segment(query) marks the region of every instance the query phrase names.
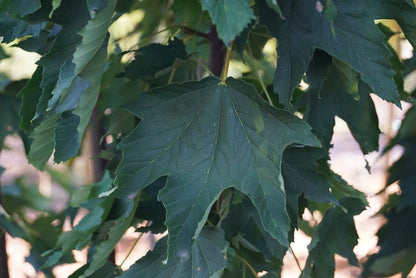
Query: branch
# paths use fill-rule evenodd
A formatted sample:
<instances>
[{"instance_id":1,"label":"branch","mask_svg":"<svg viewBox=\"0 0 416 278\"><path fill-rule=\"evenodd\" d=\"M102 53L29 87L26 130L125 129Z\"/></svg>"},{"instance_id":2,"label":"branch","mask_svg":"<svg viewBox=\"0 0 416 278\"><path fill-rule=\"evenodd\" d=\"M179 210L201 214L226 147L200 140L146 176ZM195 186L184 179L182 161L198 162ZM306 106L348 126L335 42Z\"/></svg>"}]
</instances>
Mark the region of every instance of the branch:
<instances>
[{"instance_id":1,"label":"branch","mask_svg":"<svg viewBox=\"0 0 416 278\"><path fill-rule=\"evenodd\" d=\"M188 27L184 25L181 26L181 27L183 30L185 34L194 34L198 36L203 37L207 39L210 39L210 34L208 33L201 32Z\"/></svg>"}]
</instances>

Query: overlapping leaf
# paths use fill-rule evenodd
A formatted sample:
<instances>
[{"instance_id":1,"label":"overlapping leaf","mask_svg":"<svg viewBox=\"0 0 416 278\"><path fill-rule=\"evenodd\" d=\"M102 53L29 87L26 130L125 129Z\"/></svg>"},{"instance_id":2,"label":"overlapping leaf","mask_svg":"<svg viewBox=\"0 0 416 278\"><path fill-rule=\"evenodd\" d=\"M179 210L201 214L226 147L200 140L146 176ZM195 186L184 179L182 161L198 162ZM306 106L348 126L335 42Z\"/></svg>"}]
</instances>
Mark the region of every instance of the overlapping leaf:
<instances>
[{"instance_id":1,"label":"overlapping leaf","mask_svg":"<svg viewBox=\"0 0 416 278\"><path fill-rule=\"evenodd\" d=\"M175 22L181 23L185 23L189 27L199 31L208 32L210 28L210 20L209 16L207 12L202 10L201 1L199 0L174 0L171 8L174 14Z\"/></svg>"},{"instance_id":2,"label":"overlapping leaf","mask_svg":"<svg viewBox=\"0 0 416 278\"><path fill-rule=\"evenodd\" d=\"M123 278L131 278L140 276L145 277L166 278L164 277L181 278L204 278L215 277L222 272L226 265L226 253L228 245L224 238L224 233L221 229L212 227L204 227L198 237L193 244L188 259L180 259L163 263L167 256L166 250L167 248L167 236L158 241L153 251L148 252L145 257L138 261L119 277Z\"/></svg>"},{"instance_id":3,"label":"overlapping leaf","mask_svg":"<svg viewBox=\"0 0 416 278\"><path fill-rule=\"evenodd\" d=\"M228 44L249 24L251 20L255 19L254 13L249 4L249 0L201 0L202 8L209 13L212 21L217 27L218 37ZM278 7L273 5L272 1L268 1L274 7Z\"/></svg>"},{"instance_id":4,"label":"overlapping leaf","mask_svg":"<svg viewBox=\"0 0 416 278\"><path fill-rule=\"evenodd\" d=\"M11 57L6 53L5 53L3 48L0 44L0 60L2 60Z\"/></svg>"},{"instance_id":5,"label":"overlapping leaf","mask_svg":"<svg viewBox=\"0 0 416 278\"><path fill-rule=\"evenodd\" d=\"M279 14L279 16L283 17L282 12L278 3L277 4L277 0L265 0L266 4L278 14Z\"/></svg>"},{"instance_id":6,"label":"overlapping leaf","mask_svg":"<svg viewBox=\"0 0 416 278\"><path fill-rule=\"evenodd\" d=\"M241 55L239 56L243 56L244 49L247 48L248 53L256 59L261 59L263 56L263 49L268 40L272 37L269 32L266 26L261 25L259 26L254 25L254 21L252 25L251 23L235 40L237 52ZM246 58L244 58L245 62L248 63Z\"/></svg>"},{"instance_id":7,"label":"overlapping leaf","mask_svg":"<svg viewBox=\"0 0 416 278\"><path fill-rule=\"evenodd\" d=\"M23 97L22 116L22 125L27 131L33 125L35 129L32 135L34 142L29 156L31 162L41 170L56 147L55 162L64 161L77 154L84 132L97 99L102 76L107 56L105 40L107 30L114 12L115 1L108 2L106 7L98 12L94 18L90 19L87 3L81 0L75 4L68 1L63 1L59 8L53 13L52 20L63 26L59 32L49 52L42 57L38 63L41 65L21 93ZM33 110L34 105L31 101L37 102L36 111ZM30 106L29 111L24 109ZM69 16L73 13L74 17Z\"/></svg>"},{"instance_id":8,"label":"overlapping leaf","mask_svg":"<svg viewBox=\"0 0 416 278\"><path fill-rule=\"evenodd\" d=\"M27 92L22 91L22 95L28 95L31 88L37 90L38 83L42 92L38 100L35 113L32 119L27 118L25 122L27 126L29 121L40 120L44 120L34 130L32 136L34 139L29 155L29 161L39 169L43 169L47 161L51 155L55 147L55 130L57 121L60 117L59 113L47 114L49 100L52 96L52 91L59 78L60 69L67 59L71 57L76 47L81 41L82 37L76 34L88 21L89 17L85 1L80 1L76 3L71 3L71 1L63 1L60 6L53 14L52 20L63 26L56 38L49 52L42 57L37 63L41 66L42 72L40 85L36 79L28 83L27 87ZM40 78L40 73L35 72L34 77Z\"/></svg>"},{"instance_id":9,"label":"overlapping leaf","mask_svg":"<svg viewBox=\"0 0 416 278\"><path fill-rule=\"evenodd\" d=\"M396 33L394 32L389 28L381 23L377 24L377 25L382 32L384 33L385 37L384 39L387 46L391 54L391 56L388 60L388 61L395 73L394 78L398 91L399 94L402 100L408 100L409 96L407 92L404 91L404 72L406 69L406 67L399 57L398 53L397 53L389 42L389 41Z\"/></svg>"},{"instance_id":10,"label":"overlapping leaf","mask_svg":"<svg viewBox=\"0 0 416 278\"><path fill-rule=\"evenodd\" d=\"M261 19L269 28L274 36L279 40L277 51L279 56L276 70L274 84L275 91L279 94L279 99L286 107L290 107L290 101L293 90L297 87L311 60L315 49L319 48L340 60L350 64L353 69L361 74L363 81L367 83L375 93L384 99L400 106L398 93L393 80L394 73L386 62L390 55L384 44L383 35L377 29L371 16L367 16L365 12L367 3L362 1L351 5L349 1L343 0L331 1L338 11L331 22L323 15L324 8L323 3L311 0L307 1L291 0L289 1L278 1L285 18L284 20L272 15L266 8L264 4L260 5L262 18Z\"/></svg>"},{"instance_id":11,"label":"overlapping leaf","mask_svg":"<svg viewBox=\"0 0 416 278\"><path fill-rule=\"evenodd\" d=\"M84 91L80 97L79 101L76 108L74 109L73 114L80 116L80 123L77 130L79 137L78 139L80 143L81 141L96 103L100 92L100 88L101 80L103 76L107 59L107 50L103 48L99 51L98 51L91 61L83 70L80 75L83 78L92 84Z\"/></svg>"},{"instance_id":12,"label":"overlapping leaf","mask_svg":"<svg viewBox=\"0 0 416 278\"><path fill-rule=\"evenodd\" d=\"M282 264L278 259L274 258L267 260L261 252L257 252L250 248L248 249L242 246L241 246L238 252L230 247L227 254L227 267L222 274L221 278L236 278L247 277L253 276L259 272L266 272L268 273L261 277L269 278L279 278L281 270Z\"/></svg>"},{"instance_id":13,"label":"overlapping leaf","mask_svg":"<svg viewBox=\"0 0 416 278\"><path fill-rule=\"evenodd\" d=\"M0 11L2 12L6 12L10 14L14 14L18 15L22 17L29 14L34 12L40 8L41 6L40 0L4 0L0 2Z\"/></svg>"},{"instance_id":14,"label":"overlapping leaf","mask_svg":"<svg viewBox=\"0 0 416 278\"><path fill-rule=\"evenodd\" d=\"M228 241L233 243L233 247L237 250L241 246L254 252L261 253L266 260L270 260L274 257L282 261L287 249L287 248L281 245L265 231L262 224L257 210L249 200L245 199L241 203L230 205L229 213L220 225L225 230L225 237Z\"/></svg>"},{"instance_id":15,"label":"overlapping leaf","mask_svg":"<svg viewBox=\"0 0 416 278\"><path fill-rule=\"evenodd\" d=\"M2 38L1 42L9 43L18 38L29 35L37 35L42 31L43 24L30 24L21 19L15 18L11 16L4 12L0 12L0 35Z\"/></svg>"},{"instance_id":16,"label":"overlapping leaf","mask_svg":"<svg viewBox=\"0 0 416 278\"><path fill-rule=\"evenodd\" d=\"M55 115L45 120L35 129L31 135L34 141L31 146L30 151L28 155L29 162L37 168L41 170L44 170L46 164L54 149L55 145L55 133L56 123L58 120L60 115Z\"/></svg>"},{"instance_id":17,"label":"overlapping leaf","mask_svg":"<svg viewBox=\"0 0 416 278\"><path fill-rule=\"evenodd\" d=\"M80 119L78 116L68 112L62 114L61 118L57 122L55 132L55 141L57 147L54 156L54 160L58 163L62 161L65 161L74 156L75 156L80 146L80 142L78 140L78 134L77 129Z\"/></svg>"},{"instance_id":18,"label":"overlapping leaf","mask_svg":"<svg viewBox=\"0 0 416 278\"><path fill-rule=\"evenodd\" d=\"M167 209L167 224L169 232L169 258L187 257L192 243L206 219L210 208L223 190L229 187L234 187L248 195L259 212L265 229L283 245L287 245L287 234L289 230L289 221L285 207L285 198L280 172L281 157L286 146L290 144L319 145L318 141L304 122L284 111L274 109L264 102L250 85L230 78L223 84L216 78L207 78L201 81L169 86L141 96L138 101L129 106L130 110L143 120L135 130L120 145L124 152L123 159L116 173L116 183L119 187L119 196L133 198L138 192L160 176L169 175L168 183L158 196Z\"/></svg>"},{"instance_id":19,"label":"overlapping leaf","mask_svg":"<svg viewBox=\"0 0 416 278\"><path fill-rule=\"evenodd\" d=\"M148 225L139 228L138 231L142 232L146 232L150 231L155 234L162 233L166 231L166 227L164 224L165 219L166 211L162 203L157 200L157 195L160 190L165 186L167 178L163 177L158 179L142 191L140 197L140 201L135 216L140 219L146 220L148 221Z\"/></svg>"},{"instance_id":20,"label":"overlapping leaf","mask_svg":"<svg viewBox=\"0 0 416 278\"><path fill-rule=\"evenodd\" d=\"M88 277L96 271L105 265L108 257L116 245L129 227L131 223L138 205L138 200L137 198L133 200L122 200L116 199L113 209L117 215L114 220L110 220L100 227L105 229L105 233L101 235L104 239L95 246L95 252L90 261L88 267L85 271L81 277Z\"/></svg>"},{"instance_id":21,"label":"overlapping leaf","mask_svg":"<svg viewBox=\"0 0 416 278\"><path fill-rule=\"evenodd\" d=\"M56 32L60 30L61 26L56 24L51 30L48 25L45 25L43 29L37 35L28 37L19 41L16 46L26 51L31 52L35 52L41 55L43 55L47 53L51 47L56 36Z\"/></svg>"},{"instance_id":22,"label":"overlapping leaf","mask_svg":"<svg viewBox=\"0 0 416 278\"><path fill-rule=\"evenodd\" d=\"M101 11L107 8L110 1L108 0L86 0L88 8L90 12L91 18L93 18Z\"/></svg>"},{"instance_id":23,"label":"overlapping leaf","mask_svg":"<svg viewBox=\"0 0 416 278\"><path fill-rule=\"evenodd\" d=\"M414 235L416 227L414 219L416 218L416 210L414 206L412 207L407 207L401 211L393 210L385 215L388 221L387 224L380 229L377 234L379 239L378 244L380 247L380 251L376 254L372 255L366 263L363 273L363 277L384 277L393 275L401 272L402 277L408 277L408 275L416 263L416 241Z\"/></svg>"},{"instance_id":24,"label":"overlapping leaf","mask_svg":"<svg viewBox=\"0 0 416 278\"><path fill-rule=\"evenodd\" d=\"M139 22L138 28L141 32L141 38L146 38L150 36L157 31L157 28L161 22L165 14L167 13L165 0L144 0L137 2L138 1L126 0L131 2L130 6L136 7L134 8L138 9L142 9L144 12L144 16L140 23ZM119 6L123 6L123 4L119 5ZM120 0L119 3L120 4Z\"/></svg>"},{"instance_id":25,"label":"overlapping leaf","mask_svg":"<svg viewBox=\"0 0 416 278\"><path fill-rule=\"evenodd\" d=\"M45 252L53 248L57 241L59 235L62 230L65 215L61 214L43 214L43 215L34 220L30 225L31 233L31 244L30 255L25 258L27 262L28 262L33 266L36 271L40 271L40 269L44 263L46 259L45 255L44 257ZM75 261L72 254L70 253L60 260L64 263L74 263ZM47 277L54 277L53 273L52 268L43 268L42 271Z\"/></svg>"},{"instance_id":26,"label":"overlapping leaf","mask_svg":"<svg viewBox=\"0 0 416 278\"><path fill-rule=\"evenodd\" d=\"M414 123L416 119L416 110L414 106L408 110L397 135L392 141L387 150L396 145L401 145L405 150L400 158L389 170L390 174L386 185L398 181L400 186L400 194L395 193L390 196L390 201L379 211L384 214L387 219L387 223L378 231L377 235L379 239L378 244L380 248L379 252L370 256L365 265L363 273L363 277L374 276L388 276L401 273L403 277L407 276L414 266L416 262L416 241L413 235L416 228L414 220L416 216L416 178L414 167L416 160L416 151L415 147L416 137L416 129Z\"/></svg>"},{"instance_id":27,"label":"overlapping leaf","mask_svg":"<svg viewBox=\"0 0 416 278\"><path fill-rule=\"evenodd\" d=\"M365 194L362 192L356 189L345 181L342 177L337 174L330 169L327 161L319 163L318 170L323 174L331 185L331 191L334 196L338 201L344 198L354 198L360 200L362 206L367 206L368 202Z\"/></svg>"},{"instance_id":28,"label":"overlapping leaf","mask_svg":"<svg viewBox=\"0 0 416 278\"><path fill-rule=\"evenodd\" d=\"M25 86L19 93L19 95L22 99L19 113L21 118L20 125L21 128L27 131L31 130L32 120L35 116L36 110L36 104L39 100L42 94L42 89L41 91L40 85L42 78L42 68L38 66L33 74L31 79L27 82Z\"/></svg>"},{"instance_id":29,"label":"overlapping leaf","mask_svg":"<svg viewBox=\"0 0 416 278\"><path fill-rule=\"evenodd\" d=\"M52 212L51 205L51 200L39 192L39 188L32 184L25 184L19 181L15 184L9 185L2 187L3 200L4 198L3 204L6 211L13 213L26 210L28 208L44 212Z\"/></svg>"},{"instance_id":30,"label":"overlapping leaf","mask_svg":"<svg viewBox=\"0 0 416 278\"><path fill-rule=\"evenodd\" d=\"M412 0L407 1L405 0L385 0L379 1L368 1L368 8L375 18L380 19L395 19L398 23L402 29L407 38L414 47L416 47L416 9L415 5Z\"/></svg>"},{"instance_id":31,"label":"overlapping leaf","mask_svg":"<svg viewBox=\"0 0 416 278\"><path fill-rule=\"evenodd\" d=\"M307 78L311 85L309 93L304 95L307 99L307 107L304 118L314 129L315 134L321 139L322 145L329 150L335 123L335 116L339 117L345 121L350 129L352 134L360 145L361 149L364 154L378 150L378 140L380 132L378 125L378 119L374 105L369 95L371 91L369 87L363 82L359 78L351 81L345 79L345 72L356 73L346 65L334 63L334 58L321 51L316 51L307 73ZM355 99L351 92L352 86L358 90Z\"/></svg>"},{"instance_id":32,"label":"overlapping leaf","mask_svg":"<svg viewBox=\"0 0 416 278\"><path fill-rule=\"evenodd\" d=\"M94 18L90 19L83 29L78 33L82 38L82 40L74 52L72 57L68 59L60 70L59 79L52 93L53 95L48 104L49 109L53 109L58 101L63 102L66 98L71 97L70 89L77 77L89 63L93 58L100 48L106 37L110 23L114 13L116 1L113 0L108 2L108 4L105 9L101 10Z\"/></svg>"},{"instance_id":33,"label":"overlapping leaf","mask_svg":"<svg viewBox=\"0 0 416 278\"><path fill-rule=\"evenodd\" d=\"M45 119L39 126L35 128L32 134L34 141L29 154L29 161L39 169L43 169L55 147L57 151L54 158L56 162L64 161L77 154L83 136L98 97L101 80L107 56L107 50L104 48L98 51L71 87L72 92L57 108L55 113ZM33 78L27 85L29 89L34 88L37 93L36 82ZM32 98L23 90L22 95L28 97L28 101L24 99L23 105ZM25 111L26 119L30 118L31 114ZM60 121L57 127L58 120L65 118L65 121ZM67 129L71 126L71 132ZM23 123L28 124L27 120ZM32 82L35 82L32 87Z\"/></svg>"},{"instance_id":34,"label":"overlapping leaf","mask_svg":"<svg viewBox=\"0 0 416 278\"><path fill-rule=\"evenodd\" d=\"M107 172L100 183L92 185L84 186L88 191L82 190L78 191L78 195L82 195L83 198L88 198L88 201L81 201L81 204L77 204L89 210L89 213L82 218L80 222L71 230L63 233L59 236L56 247L53 250L49 255L44 267L54 267L60 259L65 255L76 249L82 249L91 239L92 233L96 231L104 221L109 212L114 199L110 197L108 198L100 198L100 194L107 191L111 188L112 181Z\"/></svg>"},{"instance_id":35,"label":"overlapping leaf","mask_svg":"<svg viewBox=\"0 0 416 278\"><path fill-rule=\"evenodd\" d=\"M135 55L135 60L128 65L125 70L125 76L131 79L137 78L140 79L151 79L156 77L157 73L173 64L177 58L184 60L188 57L183 41L175 38L166 45L158 44L154 43L144 47L138 50Z\"/></svg>"},{"instance_id":36,"label":"overlapping leaf","mask_svg":"<svg viewBox=\"0 0 416 278\"><path fill-rule=\"evenodd\" d=\"M92 278L111 278L118 277L121 273L121 272L120 268L116 265L110 262L106 262L101 268L97 269L94 273L87 277ZM88 267L88 263L71 274L68 278L79 278L82 274Z\"/></svg>"},{"instance_id":37,"label":"overlapping leaf","mask_svg":"<svg viewBox=\"0 0 416 278\"><path fill-rule=\"evenodd\" d=\"M71 1L65 0L53 14L52 19L58 24L62 25L62 29L57 36L52 47L48 53L43 56L37 63L43 67L41 88L43 89L43 98L44 102L41 107L38 104L38 117L45 113L48 106L47 103L52 96L52 91L58 81L61 77L60 75L61 68L67 60L71 58L78 44L80 44L82 40L81 36L77 34L87 23L90 18L86 4L84 1L79 1L75 3Z\"/></svg>"},{"instance_id":38,"label":"overlapping leaf","mask_svg":"<svg viewBox=\"0 0 416 278\"><path fill-rule=\"evenodd\" d=\"M25 239L27 238L27 234L25 230L8 214L7 213L1 205L0 207L0 228L8 233L13 237L17 237Z\"/></svg>"},{"instance_id":39,"label":"overlapping leaf","mask_svg":"<svg viewBox=\"0 0 416 278\"><path fill-rule=\"evenodd\" d=\"M318 226L313 236L312 241L308 247L309 251L309 255L304 269L300 277L304 278L309 277L333 277L335 269L335 262L334 255L338 254L348 259L349 263L358 267L358 262L356 257L352 250L357 243L358 238L354 223L353 216L358 214L365 208L359 199L351 198L346 198L341 200L341 204L347 209L347 213L340 208L331 208L325 215L322 221Z\"/></svg>"},{"instance_id":40,"label":"overlapping leaf","mask_svg":"<svg viewBox=\"0 0 416 278\"><path fill-rule=\"evenodd\" d=\"M15 81L17 82L12 82L7 85L3 92L3 88L0 88L0 115L1 119L0 124L0 150L3 143L4 138L8 135L12 134L18 131L19 127L19 119L18 115L19 107L19 101L16 96L18 91L22 88L22 82Z\"/></svg>"},{"instance_id":41,"label":"overlapping leaf","mask_svg":"<svg viewBox=\"0 0 416 278\"><path fill-rule=\"evenodd\" d=\"M416 206L416 188L415 183L416 179L416 175L414 171L414 164L416 161L416 150L415 146L416 138L416 129L414 123L416 119L416 107L414 106L407 112L397 136L393 139L392 144L401 144L404 148L404 152L400 159L389 169L390 175L387 184L391 184L399 180L401 190L401 194L398 196L397 209L400 210L408 206Z\"/></svg>"},{"instance_id":42,"label":"overlapping leaf","mask_svg":"<svg viewBox=\"0 0 416 278\"><path fill-rule=\"evenodd\" d=\"M298 208L298 198L303 194L306 199L323 203L330 203L337 204L337 202L330 191L331 185L325 176L317 171L317 160L321 159L327 154L321 149L307 147L303 148L292 148L288 148L284 153L282 163L282 173L285 183L285 187L287 198L287 203L288 211L292 224L296 225L299 213Z\"/></svg>"}]
</instances>

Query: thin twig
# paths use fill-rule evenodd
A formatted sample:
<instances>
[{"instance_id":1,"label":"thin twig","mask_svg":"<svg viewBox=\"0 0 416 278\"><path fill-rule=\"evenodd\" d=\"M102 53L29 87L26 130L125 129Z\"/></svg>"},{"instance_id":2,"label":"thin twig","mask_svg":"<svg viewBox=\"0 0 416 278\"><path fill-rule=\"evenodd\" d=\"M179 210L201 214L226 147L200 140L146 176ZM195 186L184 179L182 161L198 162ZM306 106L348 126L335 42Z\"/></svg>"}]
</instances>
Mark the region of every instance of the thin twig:
<instances>
[{"instance_id":1,"label":"thin twig","mask_svg":"<svg viewBox=\"0 0 416 278\"><path fill-rule=\"evenodd\" d=\"M267 88L264 83L261 77L254 64L252 63L251 62L251 67L255 73L262 88L270 105L273 106L275 106L274 105L269 93L268 92ZM250 44L248 44L248 49L250 56L253 56L253 52L251 48ZM250 58L251 60L251 57Z\"/></svg>"},{"instance_id":2,"label":"thin twig","mask_svg":"<svg viewBox=\"0 0 416 278\"><path fill-rule=\"evenodd\" d=\"M294 251L290 245L289 246L289 247L293 256L300 271L301 272L303 271L299 261L295 253L294 252Z\"/></svg>"},{"instance_id":3,"label":"thin twig","mask_svg":"<svg viewBox=\"0 0 416 278\"><path fill-rule=\"evenodd\" d=\"M193 34L197 35L198 36L203 37L207 39L210 39L210 35L207 33L201 32L188 27L184 25L182 25L181 28L183 29L184 33Z\"/></svg>"},{"instance_id":4,"label":"thin twig","mask_svg":"<svg viewBox=\"0 0 416 278\"><path fill-rule=\"evenodd\" d=\"M0 277L9 278L8 259L8 257L6 247L6 232L4 231L5 232L0 235ZM3 206L3 196L1 184L0 185L0 205ZM1 148L1 141L0 143L0 150Z\"/></svg>"},{"instance_id":5,"label":"thin twig","mask_svg":"<svg viewBox=\"0 0 416 278\"><path fill-rule=\"evenodd\" d=\"M169 31L176 28L180 28L182 26L178 25L173 25L155 32L145 37L140 39L140 42L136 45L132 46L129 50L124 51L120 54L123 55L132 52L136 52L143 46L149 44L149 42L152 42L153 38L157 35L164 32Z\"/></svg>"},{"instance_id":6,"label":"thin twig","mask_svg":"<svg viewBox=\"0 0 416 278\"><path fill-rule=\"evenodd\" d=\"M176 67L172 68L169 78L168 83L168 84L172 84L171 83L175 74L177 68Z\"/></svg>"},{"instance_id":7,"label":"thin twig","mask_svg":"<svg viewBox=\"0 0 416 278\"><path fill-rule=\"evenodd\" d=\"M254 277L259 278L259 277L256 271L255 270L245 259L238 255L235 256L249 269L254 276Z\"/></svg>"},{"instance_id":8,"label":"thin twig","mask_svg":"<svg viewBox=\"0 0 416 278\"><path fill-rule=\"evenodd\" d=\"M263 81L261 77L256 68L253 68L253 69L257 76L260 84L265 94L268 101L271 106L274 106L273 102Z\"/></svg>"},{"instance_id":9,"label":"thin twig","mask_svg":"<svg viewBox=\"0 0 416 278\"><path fill-rule=\"evenodd\" d=\"M221 193L217 201L216 202L216 213L219 215L221 208L222 196L223 194Z\"/></svg>"},{"instance_id":10,"label":"thin twig","mask_svg":"<svg viewBox=\"0 0 416 278\"><path fill-rule=\"evenodd\" d=\"M193 60L205 70L206 70L209 75L213 76L215 75L207 66L197 59L193 58Z\"/></svg>"},{"instance_id":11,"label":"thin twig","mask_svg":"<svg viewBox=\"0 0 416 278\"><path fill-rule=\"evenodd\" d=\"M128 257L129 257L140 240L144 234L143 231L135 241L133 245L132 246L124 259L119 266L120 270L122 268L123 264L127 261ZM147 226L149 222L147 222L145 226L145 227Z\"/></svg>"}]
</instances>

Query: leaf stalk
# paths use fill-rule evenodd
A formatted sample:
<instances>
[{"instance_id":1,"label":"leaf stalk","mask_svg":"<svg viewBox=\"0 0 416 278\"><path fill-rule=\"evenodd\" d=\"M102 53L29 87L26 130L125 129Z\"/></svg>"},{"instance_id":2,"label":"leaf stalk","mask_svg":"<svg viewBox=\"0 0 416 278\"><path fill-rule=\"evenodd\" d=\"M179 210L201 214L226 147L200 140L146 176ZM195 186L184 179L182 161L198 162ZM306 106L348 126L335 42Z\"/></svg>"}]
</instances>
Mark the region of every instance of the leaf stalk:
<instances>
[{"instance_id":1,"label":"leaf stalk","mask_svg":"<svg viewBox=\"0 0 416 278\"><path fill-rule=\"evenodd\" d=\"M298 267L298 268L300 271L301 272L303 271L299 261L294 251L290 245L289 247L294 258Z\"/></svg>"},{"instance_id":2,"label":"leaf stalk","mask_svg":"<svg viewBox=\"0 0 416 278\"><path fill-rule=\"evenodd\" d=\"M254 277L259 278L259 277L256 271L255 270L245 259L238 255L235 256L250 270Z\"/></svg>"},{"instance_id":3,"label":"leaf stalk","mask_svg":"<svg viewBox=\"0 0 416 278\"><path fill-rule=\"evenodd\" d=\"M231 47L227 47L226 55L225 60L224 67L221 76L221 83L224 83L225 85L225 81L228 75L229 66L230 60L231 51Z\"/></svg>"},{"instance_id":4,"label":"leaf stalk","mask_svg":"<svg viewBox=\"0 0 416 278\"><path fill-rule=\"evenodd\" d=\"M127 254L119 266L120 270L122 268L123 264L127 261L128 257L129 257L140 240L144 234L143 231L135 241ZM145 228L148 224L148 221L145 226Z\"/></svg>"}]
</instances>

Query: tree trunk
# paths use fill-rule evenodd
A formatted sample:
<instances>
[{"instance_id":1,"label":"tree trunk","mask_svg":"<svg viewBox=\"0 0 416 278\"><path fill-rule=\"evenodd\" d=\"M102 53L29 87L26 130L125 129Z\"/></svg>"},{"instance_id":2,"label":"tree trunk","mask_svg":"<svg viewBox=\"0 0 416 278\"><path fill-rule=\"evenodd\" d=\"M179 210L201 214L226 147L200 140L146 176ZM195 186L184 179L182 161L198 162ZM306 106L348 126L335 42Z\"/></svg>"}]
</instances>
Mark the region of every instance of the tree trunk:
<instances>
[{"instance_id":1,"label":"tree trunk","mask_svg":"<svg viewBox=\"0 0 416 278\"><path fill-rule=\"evenodd\" d=\"M97 157L101 150L105 150L105 142L101 143L101 139L105 134L105 130L104 130L102 121L99 116L96 107L93 111L91 118L90 127L91 143L90 141L93 163L92 162L93 172L93 178L94 182L99 182L103 176L106 168L107 161L103 159ZM115 250L113 250L108 257L108 261L115 264Z\"/></svg>"},{"instance_id":2,"label":"tree trunk","mask_svg":"<svg viewBox=\"0 0 416 278\"><path fill-rule=\"evenodd\" d=\"M8 261L8 256L6 250L6 234L4 231L4 233L0 238L0 277L3 278L9 278ZM0 202L3 207L3 201L2 188L0 183Z\"/></svg>"},{"instance_id":3,"label":"tree trunk","mask_svg":"<svg viewBox=\"0 0 416 278\"><path fill-rule=\"evenodd\" d=\"M211 30L209 34L210 46L210 55L209 68L212 73L217 76L220 77L224 65L225 53L225 49L224 45L222 41L218 36L217 31L215 25L211 25Z\"/></svg>"}]
</instances>

